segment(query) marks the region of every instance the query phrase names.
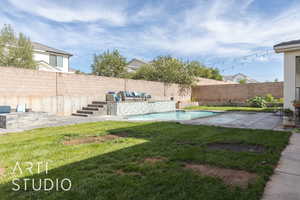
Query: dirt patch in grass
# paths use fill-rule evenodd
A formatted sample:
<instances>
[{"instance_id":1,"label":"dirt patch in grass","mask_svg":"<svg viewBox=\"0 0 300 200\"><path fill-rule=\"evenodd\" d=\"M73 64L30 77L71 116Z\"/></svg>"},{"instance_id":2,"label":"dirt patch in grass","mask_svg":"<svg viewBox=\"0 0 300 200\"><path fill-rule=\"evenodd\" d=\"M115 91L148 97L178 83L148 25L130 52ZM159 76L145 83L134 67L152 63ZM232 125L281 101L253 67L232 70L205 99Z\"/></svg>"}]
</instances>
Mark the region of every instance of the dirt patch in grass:
<instances>
[{"instance_id":1,"label":"dirt patch in grass","mask_svg":"<svg viewBox=\"0 0 300 200\"><path fill-rule=\"evenodd\" d=\"M5 172L5 169L0 167L0 176L3 176Z\"/></svg>"},{"instance_id":2,"label":"dirt patch in grass","mask_svg":"<svg viewBox=\"0 0 300 200\"><path fill-rule=\"evenodd\" d=\"M249 152L258 153L262 153L266 151L266 148L262 145L254 145L238 143L209 143L211 144L207 144L206 147L211 150L226 150L236 152Z\"/></svg>"},{"instance_id":3,"label":"dirt patch in grass","mask_svg":"<svg viewBox=\"0 0 300 200\"><path fill-rule=\"evenodd\" d=\"M125 172L121 169L117 170L114 172L118 175L124 175L137 176L141 176L141 173L137 172Z\"/></svg>"},{"instance_id":4,"label":"dirt patch in grass","mask_svg":"<svg viewBox=\"0 0 300 200\"><path fill-rule=\"evenodd\" d=\"M203 145L195 142L189 141L180 141L175 143L178 145L190 145L194 146L199 145L199 146Z\"/></svg>"},{"instance_id":5,"label":"dirt patch in grass","mask_svg":"<svg viewBox=\"0 0 300 200\"><path fill-rule=\"evenodd\" d=\"M144 159L144 163L155 164L159 162L162 162L167 160L167 158L163 157L149 157Z\"/></svg>"},{"instance_id":6,"label":"dirt patch in grass","mask_svg":"<svg viewBox=\"0 0 300 200\"><path fill-rule=\"evenodd\" d=\"M195 164L188 164L189 163L185 164L185 169L190 169L199 174L209 176L216 177L222 179L225 184L232 186L238 186L242 188L247 188L248 184L253 181L257 178L257 174L247 172L242 170L238 170L222 168L215 167L207 165Z\"/></svg>"},{"instance_id":7,"label":"dirt patch in grass","mask_svg":"<svg viewBox=\"0 0 300 200\"><path fill-rule=\"evenodd\" d=\"M121 138L123 138L127 136L124 132L124 134L119 133L114 135L110 134L102 136L93 136L82 138L75 139L69 140L63 142L64 145L75 145L91 143L100 143L108 141L115 140Z\"/></svg>"}]
</instances>

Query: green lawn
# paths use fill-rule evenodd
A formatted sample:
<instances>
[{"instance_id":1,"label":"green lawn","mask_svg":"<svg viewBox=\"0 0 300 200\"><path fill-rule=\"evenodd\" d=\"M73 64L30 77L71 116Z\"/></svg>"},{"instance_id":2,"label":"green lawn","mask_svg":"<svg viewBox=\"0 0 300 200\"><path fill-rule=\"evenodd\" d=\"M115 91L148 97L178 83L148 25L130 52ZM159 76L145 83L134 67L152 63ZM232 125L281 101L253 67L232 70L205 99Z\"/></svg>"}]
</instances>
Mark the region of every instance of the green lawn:
<instances>
[{"instance_id":1,"label":"green lawn","mask_svg":"<svg viewBox=\"0 0 300 200\"><path fill-rule=\"evenodd\" d=\"M259 200L263 192L264 187L280 157L280 153L288 143L290 133L261 130L254 130L185 125L165 122L145 123L115 122L100 122L60 127L46 128L0 136L0 167L5 168L4 176L0 177L0 200L36 199L67 200L97 199L106 200L139 199L164 200L168 199L177 200L195 199L216 200L252 199ZM245 189L226 185L220 179L196 174L192 171L183 168L185 163L198 164L202 163L220 167L244 170L258 174L258 178ZM55 191L48 192L24 191L13 192L12 179L17 177L37 180L46 178L57 179L69 178L72 182L72 188L69 192ZM211 142L233 142L264 145L267 149L266 153L235 152L220 150L208 150L205 145ZM126 137L101 143L84 144L71 146L64 145L63 141L69 139L120 133L126 133ZM49 170L47 175L43 172L37 175L37 167L33 168L33 175L23 169L27 161L34 162L49 161ZM12 173L17 161L20 163L23 174L12 175ZM161 162L153 164L143 161L147 158L158 158L166 158ZM178 143L192 142L200 145L188 145L178 144ZM24 189L24 184L19 184Z\"/></svg>"},{"instance_id":2,"label":"green lawn","mask_svg":"<svg viewBox=\"0 0 300 200\"><path fill-rule=\"evenodd\" d=\"M236 107L226 106L190 106L185 108L187 110L208 110L225 111L245 111L262 112L273 112L277 110L279 109L276 107L261 108L251 107L240 107L234 106Z\"/></svg>"}]
</instances>

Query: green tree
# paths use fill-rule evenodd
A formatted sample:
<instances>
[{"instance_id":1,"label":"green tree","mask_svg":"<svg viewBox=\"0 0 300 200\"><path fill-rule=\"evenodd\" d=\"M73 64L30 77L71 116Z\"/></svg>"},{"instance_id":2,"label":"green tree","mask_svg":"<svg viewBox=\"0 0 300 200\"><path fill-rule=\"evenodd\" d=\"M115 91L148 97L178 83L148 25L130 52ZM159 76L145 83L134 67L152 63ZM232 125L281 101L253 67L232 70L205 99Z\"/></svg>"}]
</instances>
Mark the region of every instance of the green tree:
<instances>
[{"instance_id":1,"label":"green tree","mask_svg":"<svg viewBox=\"0 0 300 200\"><path fill-rule=\"evenodd\" d=\"M175 83L179 84L183 86L188 86L193 84L195 80L195 76L190 72L188 63L185 63L177 59L170 56L159 56L151 62L150 63L140 67L136 72L132 78L137 79L143 79L153 81L158 81L166 83Z\"/></svg>"},{"instance_id":2,"label":"green tree","mask_svg":"<svg viewBox=\"0 0 300 200\"><path fill-rule=\"evenodd\" d=\"M240 85L241 84L246 84L247 82L247 80L246 79L242 79L238 81Z\"/></svg>"},{"instance_id":3,"label":"green tree","mask_svg":"<svg viewBox=\"0 0 300 200\"><path fill-rule=\"evenodd\" d=\"M30 39L23 34L21 32L17 38L13 29L10 25L4 25L0 32L0 66L10 66L24 68L35 69L36 67L36 63L33 58L33 48Z\"/></svg>"},{"instance_id":4,"label":"green tree","mask_svg":"<svg viewBox=\"0 0 300 200\"><path fill-rule=\"evenodd\" d=\"M218 69L216 68L210 68L210 69L212 73L211 79L219 80L223 80L223 78Z\"/></svg>"},{"instance_id":5,"label":"green tree","mask_svg":"<svg viewBox=\"0 0 300 200\"><path fill-rule=\"evenodd\" d=\"M91 64L92 72L92 73L100 76L117 77L123 77L126 73L126 68L127 64L126 62L126 58L121 55L118 50L115 50L111 52L108 49L107 51L99 55L95 54L94 57L94 61L92 65Z\"/></svg>"},{"instance_id":6,"label":"green tree","mask_svg":"<svg viewBox=\"0 0 300 200\"><path fill-rule=\"evenodd\" d=\"M218 69L214 68L209 68L200 63L201 62L195 61L193 61L188 63L190 72L195 76L197 77L208 78L218 80L223 80L223 78Z\"/></svg>"}]
</instances>

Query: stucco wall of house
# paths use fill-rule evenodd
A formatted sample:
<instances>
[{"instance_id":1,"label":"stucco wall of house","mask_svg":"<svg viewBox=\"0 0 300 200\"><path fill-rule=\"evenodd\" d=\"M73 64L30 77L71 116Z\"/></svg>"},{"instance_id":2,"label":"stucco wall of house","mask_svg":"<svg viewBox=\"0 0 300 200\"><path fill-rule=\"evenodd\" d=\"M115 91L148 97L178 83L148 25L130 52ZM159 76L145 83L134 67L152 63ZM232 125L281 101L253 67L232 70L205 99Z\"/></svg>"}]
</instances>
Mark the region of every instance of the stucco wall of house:
<instances>
[{"instance_id":1,"label":"stucco wall of house","mask_svg":"<svg viewBox=\"0 0 300 200\"><path fill-rule=\"evenodd\" d=\"M63 56L63 67L62 71L64 72L68 72L69 70L69 57L67 56Z\"/></svg>"},{"instance_id":2,"label":"stucco wall of house","mask_svg":"<svg viewBox=\"0 0 300 200\"><path fill-rule=\"evenodd\" d=\"M48 54L41 52L34 52L33 54L35 62L36 61L44 61L49 64L49 54Z\"/></svg>"},{"instance_id":3,"label":"stucco wall of house","mask_svg":"<svg viewBox=\"0 0 300 200\"><path fill-rule=\"evenodd\" d=\"M33 55L34 55L34 60L37 61L44 61L49 64L50 54L45 52L43 52L35 51ZM68 72L69 70L69 57L64 55L63 58L63 68L60 68L62 72ZM43 68L45 72L46 70L47 72L47 68Z\"/></svg>"}]
</instances>

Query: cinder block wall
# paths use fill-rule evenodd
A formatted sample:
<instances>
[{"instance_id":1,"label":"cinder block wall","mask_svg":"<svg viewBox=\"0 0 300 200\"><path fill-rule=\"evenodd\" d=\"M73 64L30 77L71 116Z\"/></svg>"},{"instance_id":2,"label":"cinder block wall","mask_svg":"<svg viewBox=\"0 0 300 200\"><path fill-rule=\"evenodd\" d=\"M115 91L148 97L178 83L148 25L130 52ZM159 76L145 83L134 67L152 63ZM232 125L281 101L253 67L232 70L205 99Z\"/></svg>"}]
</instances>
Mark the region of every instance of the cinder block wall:
<instances>
[{"instance_id":1,"label":"cinder block wall","mask_svg":"<svg viewBox=\"0 0 300 200\"><path fill-rule=\"evenodd\" d=\"M105 100L105 93L109 91L118 91L122 90L146 92L146 93L151 94L154 100L169 100L172 96L176 100L185 101L189 101L191 97L191 90L181 91L179 86L176 84L166 84L159 82L115 78L87 75L82 75L62 73L57 73L31 70L9 67L0 67L0 105L8 105L15 109L17 104L25 104L34 111L42 111L64 115L68 115L95 100Z\"/></svg>"},{"instance_id":2,"label":"cinder block wall","mask_svg":"<svg viewBox=\"0 0 300 200\"><path fill-rule=\"evenodd\" d=\"M214 85L207 85L192 87L192 99L197 101L203 105L218 105L232 103L246 103L247 99L251 98L255 96L263 96L267 94L271 94L278 99L283 97L283 82L273 82L271 83L260 83L238 84Z\"/></svg>"}]
</instances>

